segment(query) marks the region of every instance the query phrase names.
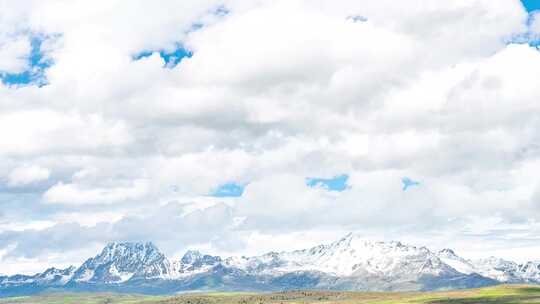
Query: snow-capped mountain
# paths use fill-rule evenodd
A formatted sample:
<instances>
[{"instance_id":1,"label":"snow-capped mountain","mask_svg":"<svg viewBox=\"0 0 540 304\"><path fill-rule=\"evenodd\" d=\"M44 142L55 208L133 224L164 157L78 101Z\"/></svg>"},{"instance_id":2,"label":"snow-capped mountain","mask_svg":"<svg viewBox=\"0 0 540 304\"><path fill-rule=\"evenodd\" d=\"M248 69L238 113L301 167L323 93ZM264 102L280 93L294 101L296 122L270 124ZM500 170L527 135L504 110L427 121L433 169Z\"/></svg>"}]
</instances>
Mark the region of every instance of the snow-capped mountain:
<instances>
[{"instance_id":1,"label":"snow-capped mountain","mask_svg":"<svg viewBox=\"0 0 540 304\"><path fill-rule=\"evenodd\" d=\"M289 252L269 253L262 256L246 258L229 258L225 260L225 265L244 270L251 273L270 274L274 275L298 271L316 271L339 277L348 277L364 273L384 277L395 277L413 274L418 275L442 275L456 272L452 268L440 261L439 257L424 247L405 246L399 242L369 242L350 234L344 238L328 245L322 245L307 249Z\"/></svg>"},{"instance_id":2,"label":"snow-capped mountain","mask_svg":"<svg viewBox=\"0 0 540 304\"><path fill-rule=\"evenodd\" d=\"M458 256L450 249L444 249L437 254L444 262L460 272L467 274L476 273L485 277L490 278L502 283L540 283L540 262L528 262L521 265L512 261L508 261L500 258L492 257L474 260L468 260Z\"/></svg>"},{"instance_id":3,"label":"snow-capped mountain","mask_svg":"<svg viewBox=\"0 0 540 304\"><path fill-rule=\"evenodd\" d=\"M501 282L509 283L513 283L526 282L525 274L520 270L521 267L517 263L499 258L493 257L483 259L479 259L470 261L474 268L474 271L484 276L489 277Z\"/></svg>"},{"instance_id":4,"label":"snow-capped mountain","mask_svg":"<svg viewBox=\"0 0 540 304\"><path fill-rule=\"evenodd\" d=\"M74 282L97 283L119 283L127 281L133 278L145 278L149 279L156 278L166 278L170 276L171 267L169 262L165 255L160 252L158 248L151 243L110 243L96 256L85 261L75 272L71 280Z\"/></svg>"},{"instance_id":5,"label":"snow-capped mountain","mask_svg":"<svg viewBox=\"0 0 540 304\"><path fill-rule=\"evenodd\" d=\"M201 273L209 270L217 265L222 262L222 258L218 256L204 255L198 251L192 250L188 250L185 254L180 260L181 261L174 262L174 267L171 272L173 277L177 277L188 276L197 273Z\"/></svg>"},{"instance_id":6,"label":"snow-capped mountain","mask_svg":"<svg viewBox=\"0 0 540 304\"><path fill-rule=\"evenodd\" d=\"M36 283L40 284L44 284L61 286L67 283L73 276L74 272L77 269L73 266L64 269L50 268L44 272L36 275L33 279Z\"/></svg>"},{"instance_id":7,"label":"snow-capped mountain","mask_svg":"<svg viewBox=\"0 0 540 304\"><path fill-rule=\"evenodd\" d=\"M162 294L191 290L242 290L265 291L308 288L313 289L358 290L426 290L477 287L502 283L540 283L540 262L529 262L521 265L493 257L479 260L470 260L460 257L451 248L433 252L426 248L406 245L399 242L370 242L355 234L349 234L335 242L302 250L278 252L271 252L260 256L223 258L204 254L197 251L189 251L178 260L169 260L153 243L109 243L97 256L87 259L79 268L71 267L64 269L51 268L42 273L31 276L22 275L0 276L0 296L30 294L47 290L90 291L94 290Z\"/></svg>"},{"instance_id":8,"label":"snow-capped mountain","mask_svg":"<svg viewBox=\"0 0 540 304\"><path fill-rule=\"evenodd\" d=\"M438 256L443 262L458 271L465 274L478 273L471 261L469 261L455 254L455 252L451 249L446 248L438 252Z\"/></svg>"},{"instance_id":9,"label":"snow-capped mountain","mask_svg":"<svg viewBox=\"0 0 540 304\"><path fill-rule=\"evenodd\" d=\"M540 282L540 262L536 261L532 262L531 261L519 266L519 269L520 277L527 282Z\"/></svg>"}]
</instances>

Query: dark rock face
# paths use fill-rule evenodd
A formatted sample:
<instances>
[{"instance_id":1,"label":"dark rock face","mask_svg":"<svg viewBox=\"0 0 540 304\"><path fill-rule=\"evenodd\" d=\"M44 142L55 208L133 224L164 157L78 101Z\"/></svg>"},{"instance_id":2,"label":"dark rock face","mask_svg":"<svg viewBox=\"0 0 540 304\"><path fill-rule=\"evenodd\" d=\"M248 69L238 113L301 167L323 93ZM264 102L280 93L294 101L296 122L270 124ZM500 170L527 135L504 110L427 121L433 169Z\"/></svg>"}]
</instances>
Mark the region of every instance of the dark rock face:
<instances>
[{"instance_id":1,"label":"dark rock face","mask_svg":"<svg viewBox=\"0 0 540 304\"><path fill-rule=\"evenodd\" d=\"M100 254L84 262L82 266L78 268L71 280L75 282L102 283L107 283L122 282L133 277L152 278L168 274L170 267L169 260L151 243L110 243L104 248Z\"/></svg>"},{"instance_id":2,"label":"dark rock face","mask_svg":"<svg viewBox=\"0 0 540 304\"><path fill-rule=\"evenodd\" d=\"M181 261L182 265L187 265L186 270L194 270L200 268L204 266L212 266L218 264L223 260L218 256L204 255L197 251L189 250L191 251L187 251L180 261Z\"/></svg>"}]
</instances>

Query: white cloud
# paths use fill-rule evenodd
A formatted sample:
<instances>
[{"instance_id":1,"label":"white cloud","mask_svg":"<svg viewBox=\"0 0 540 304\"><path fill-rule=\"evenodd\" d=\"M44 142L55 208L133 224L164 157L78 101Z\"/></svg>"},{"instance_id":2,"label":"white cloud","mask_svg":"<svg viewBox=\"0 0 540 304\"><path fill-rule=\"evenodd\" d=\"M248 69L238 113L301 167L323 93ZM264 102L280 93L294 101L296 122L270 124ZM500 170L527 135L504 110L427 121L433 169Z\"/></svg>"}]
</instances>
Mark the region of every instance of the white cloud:
<instances>
[{"instance_id":1,"label":"white cloud","mask_svg":"<svg viewBox=\"0 0 540 304\"><path fill-rule=\"evenodd\" d=\"M217 252L242 253L286 247L292 236L303 238L305 246L333 238L348 230L358 230L373 238L409 239L420 245L480 242L492 251L514 245L524 249L532 243L500 239L527 224L531 235L537 231L539 186L533 173L540 162L540 151L538 134L540 51L527 45L507 44L514 38L536 30L536 19L528 29L526 14L519 1L458 0L451 6L441 1L408 0L404 1L252 1L233 0L227 1L164 1L158 6L141 1L127 3L33 2L0 5L0 55L4 46L13 48L0 62L13 71L23 69L29 49L22 47L26 38L4 34L33 32L58 37L43 47L54 64L46 70L47 86L0 87L0 169L8 173L8 185L10 214L0 213L0 220L8 227L24 227L23 223L45 221L55 224L23 230L7 228L0 236L0 243L19 243L0 264L13 263L25 269L32 268L22 258L38 258L32 262L46 264L48 258L65 265L66 259L49 256L51 244L39 240L56 240L55 249L70 251L69 258L77 262L76 246L87 254L109 239L154 239L171 253L200 243ZM337 194L305 186L305 177L332 176L348 173L350 189ZM158 52L137 61L132 56L142 51L173 50L178 42L194 52L173 69L165 68ZM244 196L232 199L208 198L209 192L225 182L247 184ZM401 180L405 175L422 184L403 192ZM174 229L139 229L157 221ZM225 17L212 14L223 3L229 12ZM508 228L507 232L493 229L492 218ZM364 15L366 22L352 22L350 15ZM77 231L77 240L64 237L69 231ZM493 238L468 233L472 230L482 231ZM470 225L480 218L489 219L476 226ZM180 243L177 231L187 232ZM270 246L257 248L262 241ZM17 49L13 37L20 39Z\"/></svg>"},{"instance_id":2,"label":"white cloud","mask_svg":"<svg viewBox=\"0 0 540 304\"><path fill-rule=\"evenodd\" d=\"M28 59L30 55L31 47L28 37L24 36L19 36L14 38L4 37L0 43L0 73L20 73L29 68Z\"/></svg>"},{"instance_id":3,"label":"white cloud","mask_svg":"<svg viewBox=\"0 0 540 304\"><path fill-rule=\"evenodd\" d=\"M529 26L530 31L533 36L532 38L536 40L540 39L540 12L536 11L537 12L532 13L530 27Z\"/></svg>"},{"instance_id":4,"label":"white cloud","mask_svg":"<svg viewBox=\"0 0 540 304\"><path fill-rule=\"evenodd\" d=\"M95 114L85 115L75 113L46 110L25 110L0 113L0 135L3 139L0 145L0 155L32 155L48 153L77 153L77 151L84 153L98 153L115 150L130 142L131 136L124 122L106 120L100 115Z\"/></svg>"},{"instance_id":5,"label":"white cloud","mask_svg":"<svg viewBox=\"0 0 540 304\"><path fill-rule=\"evenodd\" d=\"M45 200L50 203L69 204L108 204L130 200L136 200L142 197L147 193L148 189L147 181L143 180L135 180L131 185L102 188L87 187L76 184L65 184L61 182L53 186L44 193Z\"/></svg>"},{"instance_id":6,"label":"white cloud","mask_svg":"<svg viewBox=\"0 0 540 304\"><path fill-rule=\"evenodd\" d=\"M14 186L18 186L30 184L36 182L43 181L49 179L51 173L49 169L41 167L37 165L31 165L29 166L23 166L15 168L9 173L8 178L8 185L13 187Z\"/></svg>"}]
</instances>

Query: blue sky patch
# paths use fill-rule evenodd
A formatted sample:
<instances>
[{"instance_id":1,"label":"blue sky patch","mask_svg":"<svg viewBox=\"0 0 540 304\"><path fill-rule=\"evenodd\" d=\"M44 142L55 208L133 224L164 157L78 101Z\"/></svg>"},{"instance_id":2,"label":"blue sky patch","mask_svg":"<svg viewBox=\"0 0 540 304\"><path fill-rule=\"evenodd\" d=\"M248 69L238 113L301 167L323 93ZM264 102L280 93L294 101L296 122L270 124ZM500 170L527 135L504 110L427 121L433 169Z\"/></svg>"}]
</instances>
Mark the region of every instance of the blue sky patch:
<instances>
[{"instance_id":1,"label":"blue sky patch","mask_svg":"<svg viewBox=\"0 0 540 304\"><path fill-rule=\"evenodd\" d=\"M28 63L29 69L26 70L20 73L12 73L0 72L0 79L4 84L12 86L23 86L32 84L41 87L48 83L45 76L45 70L50 67L53 63L51 59L46 57L42 49L42 45L45 40L53 37L50 36L38 35L34 35L29 38L31 45L31 51L28 57Z\"/></svg>"},{"instance_id":2,"label":"blue sky patch","mask_svg":"<svg viewBox=\"0 0 540 304\"><path fill-rule=\"evenodd\" d=\"M178 44L176 49L172 51L161 50L157 51L143 51L133 56L133 60L139 60L143 58L151 56L154 52L158 52L160 56L165 62L164 67L167 68L173 68L181 62L185 58L192 58L193 53L182 46Z\"/></svg>"},{"instance_id":3,"label":"blue sky patch","mask_svg":"<svg viewBox=\"0 0 540 304\"><path fill-rule=\"evenodd\" d=\"M230 14L230 10L225 7L226 6L221 5L210 11L210 13L218 17L224 17ZM203 21L194 21L196 22L192 23L190 29L186 32L189 33L194 32L203 28L205 25Z\"/></svg>"},{"instance_id":4,"label":"blue sky patch","mask_svg":"<svg viewBox=\"0 0 540 304\"><path fill-rule=\"evenodd\" d=\"M540 10L540 0L522 0L522 2L524 6L528 12L531 12L535 10Z\"/></svg>"},{"instance_id":5,"label":"blue sky patch","mask_svg":"<svg viewBox=\"0 0 540 304\"><path fill-rule=\"evenodd\" d=\"M529 13L528 15L527 26L530 28L527 32L514 35L508 42L508 44L527 44L533 47L537 47L540 46L540 40L537 34L533 32L531 27L533 24L535 17L534 17L540 10L540 0L523 0L522 2L524 6Z\"/></svg>"},{"instance_id":6,"label":"blue sky patch","mask_svg":"<svg viewBox=\"0 0 540 304\"><path fill-rule=\"evenodd\" d=\"M154 52L158 52L160 56L165 62L164 67L167 68L173 68L177 66L184 58L191 58L194 54L180 43L176 43L176 48L172 51L168 51L163 49L159 50L145 50L140 52L136 54L132 57L134 61L147 57L151 56ZM219 17L223 17L229 14L230 12L225 6L221 5L210 11L210 13L214 15ZM195 21L191 26L187 33L193 32L201 29L204 27L204 23L200 21Z\"/></svg>"},{"instance_id":7,"label":"blue sky patch","mask_svg":"<svg viewBox=\"0 0 540 304\"><path fill-rule=\"evenodd\" d=\"M340 192L345 190L349 187L347 183L349 177L347 174L343 174L328 179L322 178L306 178L306 182L307 186L312 187L322 187L330 191L336 191Z\"/></svg>"},{"instance_id":8,"label":"blue sky patch","mask_svg":"<svg viewBox=\"0 0 540 304\"><path fill-rule=\"evenodd\" d=\"M243 193L245 188L245 185L241 185L233 182L229 182L219 186L219 187L210 194L210 196L219 197L238 197L242 196Z\"/></svg>"},{"instance_id":9,"label":"blue sky patch","mask_svg":"<svg viewBox=\"0 0 540 304\"><path fill-rule=\"evenodd\" d=\"M403 191L405 191L409 188L412 187L421 185L420 184L420 182L412 180L411 178L407 177L403 177L402 180L403 187Z\"/></svg>"}]
</instances>

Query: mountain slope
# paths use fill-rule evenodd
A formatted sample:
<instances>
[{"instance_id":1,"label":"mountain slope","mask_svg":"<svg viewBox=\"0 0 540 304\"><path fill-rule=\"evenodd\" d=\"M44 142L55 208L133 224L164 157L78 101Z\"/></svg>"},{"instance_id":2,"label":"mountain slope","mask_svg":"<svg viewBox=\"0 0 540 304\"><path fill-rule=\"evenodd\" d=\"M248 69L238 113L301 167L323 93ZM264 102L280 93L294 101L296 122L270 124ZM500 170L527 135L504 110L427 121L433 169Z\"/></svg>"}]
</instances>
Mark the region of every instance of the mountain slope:
<instances>
[{"instance_id":1,"label":"mountain slope","mask_svg":"<svg viewBox=\"0 0 540 304\"><path fill-rule=\"evenodd\" d=\"M88 259L78 268L73 267L62 269L51 268L42 273L31 276L20 275L10 276L0 276L0 296L32 294L46 290L101 291L133 292L153 294L167 294L190 290L224 290L271 291L297 289L370 290L386 291L455 289L492 285L505 282L514 283L540 283L540 272L539 263L529 262L522 265L512 262L494 258L473 261L462 258L449 248L436 253L424 247L409 246L398 242L370 242L352 233L334 242L302 250L278 252L271 252L260 256L223 258L204 254L197 251L188 251L180 260L170 261L153 243L110 243L96 256Z\"/></svg>"},{"instance_id":2,"label":"mountain slope","mask_svg":"<svg viewBox=\"0 0 540 304\"><path fill-rule=\"evenodd\" d=\"M245 258L230 258L225 260L225 265L243 270L252 274L277 276L295 273L310 273L314 276L319 277L319 281L313 287L325 289L384 290L397 290L424 289L425 281L440 288L472 287L470 274L461 273L442 261L438 256L424 247L407 246L399 242L369 242L351 233L345 237L331 244L318 246L308 249L290 252L272 253L257 257ZM497 283L489 279L476 276L475 281L481 286Z\"/></svg>"},{"instance_id":3,"label":"mountain slope","mask_svg":"<svg viewBox=\"0 0 540 304\"><path fill-rule=\"evenodd\" d=\"M151 243L110 243L96 256L85 261L75 272L70 282L107 283L119 283L127 281L133 278L144 278L148 279L155 278L165 278L169 276L171 268L168 259Z\"/></svg>"}]
</instances>

